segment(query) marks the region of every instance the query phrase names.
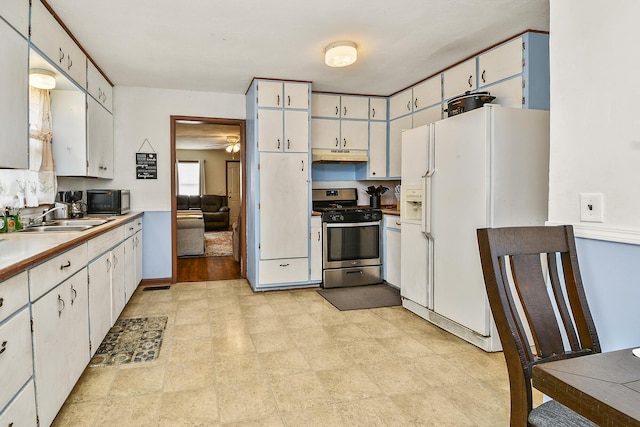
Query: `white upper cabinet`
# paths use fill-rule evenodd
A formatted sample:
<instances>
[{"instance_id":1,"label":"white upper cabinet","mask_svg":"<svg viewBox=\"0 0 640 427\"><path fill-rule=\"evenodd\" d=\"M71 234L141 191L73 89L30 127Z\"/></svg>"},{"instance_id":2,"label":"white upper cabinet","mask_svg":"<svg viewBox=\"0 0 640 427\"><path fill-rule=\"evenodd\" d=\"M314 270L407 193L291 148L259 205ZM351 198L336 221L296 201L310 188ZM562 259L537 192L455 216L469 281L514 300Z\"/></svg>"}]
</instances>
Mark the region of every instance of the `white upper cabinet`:
<instances>
[{"instance_id":1,"label":"white upper cabinet","mask_svg":"<svg viewBox=\"0 0 640 427\"><path fill-rule=\"evenodd\" d=\"M340 118L340 95L320 94L313 93L312 98L311 113L313 117Z\"/></svg>"},{"instance_id":2,"label":"white upper cabinet","mask_svg":"<svg viewBox=\"0 0 640 427\"><path fill-rule=\"evenodd\" d=\"M28 169L28 62L29 50L27 40L0 19L0 55L2 59L0 65L0 168L11 168Z\"/></svg>"},{"instance_id":3,"label":"white upper cabinet","mask_svg":"<svg viewBox=\"0 0 640 427\"><path fill-rule=\"evenodd\" d=\"M90 60L87 63L87 92L97 101L109 111L112 112L113 103L112 96L112 87L107 80L99 71L95 65Z\"/></svg>"},{"instance_id":4,"label":"white upper cabinet","mask_svg":"<svg viewBox=\"0 0 640 427\"><path fill-rule=\"evenodd\" d=\"M387 98L381 98L371 97L369 100L369 119L379 121L386 121L387 117Z\"/></svg>"},{"instance_id":5,"label":"white upper cabinet","mask_svg":"<svg viewBox=\"0 0 640 427\"><path fill-rule=\"evenodd\" d=\"M361 96L341 96L341 106L340 110L341 118L350 119L362 119L367 120L369 117L369 98Z\"/></svg>"},{"instance_id":6,"label":"white upper cabinet","mask_svg":"<svg viewBox=\"0 0 640 427\"><path fill-rule=\"evenodd\" d=\"M442 119L442 108L441 104L437 104L437 105L417 111L412 114L413 120L412 127L415 128L420 126L438 121Z\"/></svg>"},{"instance_id":7,"label":"white upper cabinet","mask_svg":"<svg viewBox=\"0 0 640 427\"><path fill-rule=\"evenodd\" d=\"M308 109L309 103L309 89L307 83L284 82L274 81L259 81L257 87L257 103L258 107L288 108L295 109Z\"/></svg>"},{"instance_id":8,"label":"white upper cabinet","mask_svg":"<svg viewBox=\"0 0 640 427\"><path fill-rule=\"evenodd\" d=\"M312 119L311 132L312 148L325 149L340 149L340 120Z\"/></svg>"},{"instance_id":9,"label":"white upper cabinet","mask_svg":"<svg viewBox=\"0 0 640 427\"><path fill-rule=\"evenodd\" d=\"M306 83L284 82L284 109L303 109L307 110L309 106L309 85Z\"/></svg>"},{"instance_id":10,"label":"white upper cabinet","mask_svg":"<svg viewBox=\"0 0 640 427\"><path fill-rule=\"evenodd\" d=\"M87 167L88 163L87 152L87 102L85 92L78 90L57 90L51 90L52 130L53 128L52 148L56 164L56 176L87 176Z\"/></svg>"},{"instance_id":11,"label":"white upper cabinet","mask_svg":"<svg viewBox=\"0 0 640 427\"><path fill-rule=\"evenodd\" d=\"M113 140L114 136L113 127L113 115L102 106L95 99L88 99L87 120L87 175L93 177L111 179L114 177L114 161Z\"/></svg>"},{"instance_id":12,"label":"white upper cabinet","mask_svg":"<svg viewBox=\"0 0 640 427\"><path fill-rule=\"evenodd\" d=\"M258 147L261 152L308 152L309 148L309 117L307 111L272 110L268 109L258 111Z\"/></svg>"},{"instance_id":13,"label":"white upper cabinet","mask_svg":"<svg viewBox=\"0 0 640 427\"><path fill-rule=\"evenodd\" d=\"M390 97L389 108L390 115L389 119L392 120L398 117L411 113L413 110L413 102L412 89L410 88Z\"/></svg>"},{"instance_id":14,"label":"white upper cabinet","mask_svg":"<svg viewBox=\"0 0 640 427\"><path fill-rule=\"evenodd\" d=\"M26 38L28 38L29 20L29 0L0 0L0 17L4 18L5 20Z\"/></svg>"},{"instance_id":15,"label":"white upper cabinet","mask_svg":"<svg viewBox=\"0 0 640 427\"><path fill-rule=\"evenodd\" d=\"M87 64L87 60L85 55L82 51L39 0L34 0L32 5L31 24L32 29L31 36L31 42L57 66L77 83L82 88L86 88Z\"/></svg>"},{"instance_id":16,"label":"white upper cabinet","mask_svg":"<svg viewBox=\"0 0 640 427\"><path fill-rule=\"evenodd\" d=\"M382 121L374 121L370 122L369 151L368 178L382 178L386 177L387 149L387 123Z\"/></svg>"},{"instance_id":17,"label":"white upper cabinet","mask_svg":"<svg viewBox=\"0 0 640 427\"><path fill-rule=\"evenodd\" d=\"M475 57L447 70L443 74L443 98L446 100L463 94L467 91L472 91L476 89L476 59Z\"/></svg>"},{"instance_id":18,"label":"white upper cabinet","mask_svg":"<svg viewBox=\"0 0 640 427\"><path fill-rule=\"evenodd\" d=\"M284 110L284 151L289 152L308 152L309 148L309 118L308 111L290 111Z\"/></svg>"},{"instance_id":19,"label":"white upper cabinet","mask_svg":"<svg viewBox=\"0 0 640 427\"><path fill-rule=\"evenodd\" d=\"M417 85L413 89L413 107L414 111L417 111L427 107L433 106L434 104L441 103L442 99L441 76L438 75Z\"/></svg>"},{"instance_id":20,"label":"white upper cabinet","mask_svg":"<svg viewBox=\"0 0 640 427\"><path fill-rule=\"evenodd\" d=\"M259 151L283 151L283 111L279 110L260 110L258 113L258 130L257 134L258 144Z\"/></svg>"},{"instance_id":21,"label":"white upper cabinet","mask_svg":"<svg viewBox=\"0 0 640 427\"><path fill-rule=\"evenodd\" d=\"M479 85L482 86L488 85L511 76L521 73L523 68L523 45L522 38L519 37L511 41L495 48L479 56Z\"/></svg>"},{"instance_id":22,"label":"white upper cabinet","mask_svg":"<svg viewBox=\"0 0 640 427\"><path fill-rule=\"evenodd\" d=\"M340 125L341 129L341 148L353 150L368 150L368 121L355 121L343 120Z\"/></svg>"}]
</instances>

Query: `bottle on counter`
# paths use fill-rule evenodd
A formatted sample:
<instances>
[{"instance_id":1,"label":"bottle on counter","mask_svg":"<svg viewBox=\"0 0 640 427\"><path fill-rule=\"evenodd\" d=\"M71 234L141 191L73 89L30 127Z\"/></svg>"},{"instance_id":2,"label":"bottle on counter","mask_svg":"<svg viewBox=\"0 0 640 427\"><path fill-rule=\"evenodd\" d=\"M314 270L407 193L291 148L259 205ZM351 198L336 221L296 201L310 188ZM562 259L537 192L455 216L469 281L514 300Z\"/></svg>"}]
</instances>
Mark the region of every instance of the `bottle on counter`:
<instances>
[{"instance_id":1,"label":"bottle on counter","mask_svg":"<svg viewBox=\"0 0 640 427\"><path fill-rule=\"evenodd\" d=\"M7 224L7 217L4 213L0 215L0 233L5 233L8 231Z\"/></svg>"}]
</instances>

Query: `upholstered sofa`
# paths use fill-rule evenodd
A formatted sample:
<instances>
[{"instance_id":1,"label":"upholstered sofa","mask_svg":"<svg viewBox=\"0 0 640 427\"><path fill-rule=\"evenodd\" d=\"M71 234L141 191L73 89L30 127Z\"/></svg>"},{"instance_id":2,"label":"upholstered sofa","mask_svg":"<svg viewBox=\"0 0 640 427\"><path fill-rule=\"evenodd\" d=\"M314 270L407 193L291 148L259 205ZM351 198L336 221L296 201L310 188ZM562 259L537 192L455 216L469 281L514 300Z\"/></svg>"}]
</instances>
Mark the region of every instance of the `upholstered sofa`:
<instances>
[{"instance_id":1,"label":"upholstered sofa","mask_svg":"<svg viewBox=\"0 0 640 427\"><path fill-rule=\"evenodd\" d=\"M177 209L182 210L197 209L202 210L205 227L205 231L222 230L229 230L229 208L227 204L226 196L216 195L205 195L199 196L193 195L189 196L183 195L177 195Z\"/></svg>"}]
</instances>

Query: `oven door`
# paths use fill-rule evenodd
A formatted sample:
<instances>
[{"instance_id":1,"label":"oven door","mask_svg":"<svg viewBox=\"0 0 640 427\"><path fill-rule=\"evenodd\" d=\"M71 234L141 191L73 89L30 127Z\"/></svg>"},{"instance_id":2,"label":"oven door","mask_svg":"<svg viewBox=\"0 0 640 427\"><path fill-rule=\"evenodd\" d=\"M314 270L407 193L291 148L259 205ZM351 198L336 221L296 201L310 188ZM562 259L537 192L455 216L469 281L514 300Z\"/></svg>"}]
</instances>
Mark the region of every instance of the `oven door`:
<instances>
[{"instance_id":1,"label":"oven door","mask_svg":"<svg viewBox=\"0 0 640 427\"><path fill-rule=\"evenodd\" d=\"M372 222L346 223L323 223L323 268L327 269L362 266L381 265L381 225L380 221L374 221Z\"/></svg>"}]
</instances>

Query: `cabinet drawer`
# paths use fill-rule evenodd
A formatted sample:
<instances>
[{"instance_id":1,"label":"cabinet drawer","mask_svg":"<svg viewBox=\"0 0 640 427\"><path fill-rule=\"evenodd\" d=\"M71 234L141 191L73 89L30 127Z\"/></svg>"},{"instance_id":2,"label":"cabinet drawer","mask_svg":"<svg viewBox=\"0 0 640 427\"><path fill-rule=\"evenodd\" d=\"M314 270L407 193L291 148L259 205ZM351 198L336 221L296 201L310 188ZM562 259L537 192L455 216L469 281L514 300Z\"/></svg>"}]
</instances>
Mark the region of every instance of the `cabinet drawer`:
<instances>
[{"instance_id":1,"label":"cabinet drawer","mask_svg":"<svg viewBox=\"0 0 640 427\"><path fill-rule=\"evenodd\" d=\"M15 394L27 381L32 374L32 358L31 335L29 310L25 308L17 315L0 326L0 372L2 372L2 387L0 387L0 408L4 407L11 399Z\"/></svg>"},{"instance_id":2,"label":"cabinet drawer","mask_svg":"<svg viewBox=\"0 0 640 427\"><path fill-rule=\"evenodd\" d=\"M292 258L288 259L260 260L260 284L271 284L297 282L305 282L308 280L309 270L308 258Z\"/></svg>"},{"instance_id":3,"label":"cabinet drawer","mask_svg":"<svg viewBox=\"0 0 640 427\"><path fill-rule=\"evenodd\" d=\"M0 322L1 322L21 307L28 303L28 277L27 272L23 272L8 279L0 283Z\"/></svg>"},{"instance_id":4,"label":"cabinet drawer","mask_svg":"<svg viewBox=\"0 0 640 427\"><path fill-rule=\"evenodd\" d=\"M125 239L127 239L132 236L137 232L141 230L141 226L142 222L141 219L135 219L137 220L130 221L124 225L125 231Z\"/></svg>"},{"instance_id":5,"label":"cabinet drawer","mask_svg":"<svg viewBox=\"0 0 640 427\"><path fill-rule=\"evenodd\" d=\"M400 216L392 215L384 215L384 227L387 228L401 229L401 223Z\"/></svg>"},{"instance_id":6,"label":"cabinet drawer","mask_svg":"<svg viewBox=\"0 0 640 427\"><path fill-rule=\"evenodd\" d=\"M13 426L17 427L22 426L33 426L37 424L35 401L35 395L33 381L29 381L27 385L19 394L13 402L6 408L4 412L0 414L0 426Z\"/></svg>"},{"instance_id":7,"label":"cabinet drawer","mask_svg":"<svg viewBox=\"0 0 640 427\"><path fill-rule=\"evenodd\" d=\"M35 300L82 268L86 266L87 262L87 244L82 244L62 254L52 258L37 266L29 270L30 295L33 302Z\"/></svg>"},{"instance_id":8,"label":"cabinet drawer","mask_svg":"<svg viewBox=\"0 0 640 427\"><path fill-rule=\"evenodd\" d=\"M91 260L112 248L125 239L125 228L129 225L124 225L111 230L88 241L88 259Z\"/></svg>"}]
</instances>

